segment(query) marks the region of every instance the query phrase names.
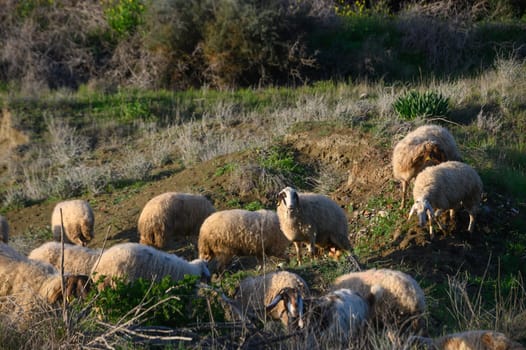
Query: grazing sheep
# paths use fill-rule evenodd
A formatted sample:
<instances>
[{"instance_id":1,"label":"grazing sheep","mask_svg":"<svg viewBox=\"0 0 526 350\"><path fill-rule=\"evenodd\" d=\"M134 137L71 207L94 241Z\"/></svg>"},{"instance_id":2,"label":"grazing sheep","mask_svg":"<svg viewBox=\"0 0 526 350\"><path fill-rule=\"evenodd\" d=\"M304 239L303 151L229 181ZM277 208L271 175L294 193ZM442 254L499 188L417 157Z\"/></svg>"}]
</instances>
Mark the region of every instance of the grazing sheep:
<instances>
[{"instance_id":1,"label":"grazing sheep","mask_svg":"<svg viewBox=\"0 0 526 350\"><path fill-rule=\"evenodd\" d=\"M526 350L524 346L519 343L512 340L502 333L489 330L471 330L467 331L445 335L435 339L418 337L416 337L413 344L424 345L427 349L442 350Z\"/></svg>"},{"instance_id":2,"label":"grazing sheep","mask_svg":"<svg viewBox=\"0 0 526 350\"><path fill-rule=\"evenodd\" d=\"M429 229L430 235L433 235L432 224L434 217L438 216L441 210L449 210L451 218L453 219L455 209L462 205L468 212L470 220L469 221L468 231L473 232L476 213L481 199L483 185L479 176L475 170L470 166L464 163L455 161L449 161L425 169L416 177L413 192L414 203L410 211L409 219L415 211L418 217L420 226L425 226L427 217L429 220Z\"/></svg>"},{"instance_id":3,"label":"grazing sheep","mask_svg":"<svg viewBox=\"0 0 526 350\"><path fill-rule=\"evenodd\" d=\"M101 249L92 249L85 247L64 243L64 272L72 274L80 274L89 275L93 267L101 254ZM59 271L61 267L61 257L62 245L58 242L47 242L31 251L27 258L48 263L55 267Z\"/></svg>"},{"instance_id":4,"label":"grazing sheep","mask_svg":"<svg viewBox=\"0 0 526 350\"><path fill-rule=\"evenodd\" d=\"M7 220L4 216L0 215L0 242L6 243L7 244L8 243L9 235L9 226Z\"/></svg>"},{"instance_id":5,"label":"grazing sheep","mask_svg":"<svg viewBox=\"0 0 526 350\"><path fill-rule=\"evenodd\" d=\"M201 195L172 192L168 192L158 195L147 202L142 211L138 220L138 230L141 244L151 245L160 249L167 248L173 245L174 241L178 238L183 238L186 236L197 236L201 225L206 218L216 210L207 198Z\"/></svg>"},{"instance_id":6,"label":"grazing sheep","mask_svg":"<svg viewBox=\"0 0 526 350\"><path fill-rule=\"evenodd\" d=\"M287 187L278 194L277 214L279 219L281 229L287 238L294 243L296 250L298 262L301 263L301 242L308 242L311 255L315 256L315 245L322 247L330 247L349 251L351 247L348 235L348 222L344 211L338 204L327 196L311 193L299 193L291 187Z\"/></svg>"},{"instance_id":7,"label":"grazing sheep","mask_svg":"<svg viewBox=\"0 0 526 350\"><path fill-rule=\"evenodd\" d=\"M380 297L376 300L373 312L373 317L379 321L387 323L401 326L410 321L415 331L424 329L423 316L425 311L426 305L424 292L415 280L409 275L400 271L388 269L370 269L365 271L355 272L348 273L337 278L333 284L333 289L347 288L364 295L371 293L371 289L376 285L382 288L383 292Z\"/></svg>"},{"instance_id":8,"label":"grazing sheep","mask_svg":"<svg viewBox=\"0 0 526 350\"><path fill-rule=\"evenodd\" d=\"M0 310L5 311L14 310L18 313L19 312L27 313L37 307L43 302L50 304L58 303L62 298L62 287L61 276L55 268L46 263L31 260L4 243L0 243ZM88 276L76 275L65 275L65 296L68 301L70 297L77 296L86 296L87 289Z\"/></svg>"},{"instance_id":9,"label":"grazing sheep","mask_svg":"<svg viewBox=\"0 0 526 350\"><path fill-rule=\"evenodd\" d=\"M101 288L111 285L114 277L121 278L126 282L132 282L140 278L154 281L158 281L170 274L173 281L183 279L186 274L199 276L203 280L210 280L210 275L206 262L200 259L189 262L173 254L158 250L152 247L136 243L121 243L113 246L103 252L98 263L94 267L91 274L95 281L104 276L106 277L101 286Z\"/></svg>"},{"instance_id":10,"label":"grazing sheep","mask_svg":"<svg viewBox=\"0 0 526 350\"><path fill-rule=\"evenodd\" d=\"M86 246L89 241L93 238L94 224L94 217L92 209L87 201L83 200L71 200L58 203L53 210L51 221L51 226L54 238L57 242L61 240L61 209L62 211L62 217L64 228L64 242Z\"/></svg>"},{"instance_id":11,"label":"grazing sheep","mask_svg":"<svg viewBox=\"0 0 526 350\"><path fill-rule=\"evenodd\" d=\"M308 329L325 349L328 345L331 347L346 348L352 339L356 340L364 332L371 315L371 311L376 301L383 293L383 288L376 286L369 291L366 295L349 289L343 288L332 291L316 300L308 315Z\"/></svg>"},{"instance_id":12,"label":"grazing sheep","mask_svg":"<svg viewBox=\"0 0 526 350\"><path fill-rule=\"evenodd\" d=\"M203 223L200 230L198 244L199 258L209 261L215 258L217 262L217 267L219 271L223 270L235 255L240 256L256 256L261 259L264 255L275 256L281 258L286 258L286 248L291 244L281 230L278 218L274 211L268 210L251 211L239 209L231 209L217 212L209 216Z\"/></svg>"},{"instance_id":13,"label":"grazing sheep","mask_svg":"<svg viewBox=\"0 0 526 350\"><path fill-rule=\"evenodd\" d=\"M306 282L299 275L286 271L278 271L254 277L248 277L242 280L235 294L235 298L240 301L243 310L256 313L262 319L264 310L273 320L280 320L286 326L290 325L296 321L299 327L303 328L303 302L304 298L309 296L310 292Z\"/></svg>"},{"instance_id":14,"label":"grazing sheep","mask_svg":"<svg viewBox=\"0 0 526 350\"><path fill-rule=\"evenodd\" d=\"M402 189L402 195L401 208L405 207L405 201L409 184L412 179L427 166L438 164L445 161L452 160L460 161L461 158L454 139L447 129L437 125L425 125L416 129L409 133L395 145L392 158L393 174L395 179L401 181Z\"/></svg>"}]
</instances>

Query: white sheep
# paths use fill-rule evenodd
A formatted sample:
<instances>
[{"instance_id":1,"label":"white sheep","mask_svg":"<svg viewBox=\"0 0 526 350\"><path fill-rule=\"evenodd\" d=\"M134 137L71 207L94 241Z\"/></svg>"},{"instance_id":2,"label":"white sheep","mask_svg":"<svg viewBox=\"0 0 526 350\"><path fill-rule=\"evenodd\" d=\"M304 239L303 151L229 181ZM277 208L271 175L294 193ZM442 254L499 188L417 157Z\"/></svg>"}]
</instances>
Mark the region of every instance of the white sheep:
<instances>
[{"instance_id":1,"label":"white sheep","mask_svg":"<svg viewBox=\"0 0 526 350\"><path fill-rule=\"evenodd\" d=\"M188 236L197 237L201 225L206 218L216 210L208 199L201 195L172 192L168 192L159 195L148 201L142 210L138 220L138 230L140 238L140 243L153 246L160 249L167 248L173 245L176 239Z\"/></svg>"},{"instance_id":2,"label":"white sheep","mask_svg":"<svg viewBox=\"0 0 526 350\"><path fill-rule=\"evenodd\" d=\"M60 202L54 207L51 220L51 226L53 234L53 238L57 241L61 241L61 226L63 221L64 231L64 242L85 246L93 238L94 226L94 217L92 209L88 202L84 200L70 200L66 201ZM62 222L61 219L61 211L62 213Z\"/></svg>"},{"instance_id":3,"label":"white sheep","mask_svg":"<svg viewBox=\"0 0 526 350\"><path fill-rule=\"evenodd\" d=\"M243 311L249 312L253 312L262 319L265 312L274 320L280 320L286 326L291 325L297 322L298 327L303 328L303 300L311 294L306 282L298 275L294 273L286 271L277 271L254 277L247 277L241 281L234 297L241 303Z\"/></svg>"},{"instance_id":4,"label":"white sheep","mask_svg":"<svg viewBox=\"0 0 526 350\"><path fill-rule=\"evenodd\" d=\"M55 268L49 264L29 259L4 243L0 243L0 308L2 311L13 310L27 314L42 303L54 304L62 299L62 287L61 276ZM65 275L65 297L68 299L73 296L86 296L88 276L76 275Z\"/></svg>"},{"instance_id":5,"label":"white sheep","mask_svg":"<svg viewBox=\"0 0 526 350\"><path fill-rule=\"evenodd\" d=\"M210 280L210 274L205 261L198 259L189 262L184 259L173 254L158 250L150 246L129 242L117 244L104 251L101 256L99 261L94 267L91 273L92 278L96 282L104 276L105 278L100 287L103 288L109 285L113 285L113 278L121 278L126 282L132 282L140 278L153 281L159 281L163 278L168 275L175 281L183 279L186 274L198 276L203 280Z\"/></svg>"},{"instance_id":6,"label":"white sheep","mask_svg":"<svg viewBox=\"0 0 526 350\"><path fill-rule=\"evenodd\" d=\"M0 215L0 242L6 243L7 245L9 238L9 226L7 220L4 216Z\"/></svg>"},{"instance_id":7,"label":"white sheep","mask_svg":"<svg viewBox=\"0 0 526 350\"><path fill-rule=\"evenodd\" d=\"M425 294L414 278L404 272L388 269L370 269L365 271L353 272L348 273L337 278L333 283L333 289L347 288L357 292L363 295L368 295L375 285L382 288L383 292L380 297L376 300L373 312L373 317L380 322L402 326L410 322L414 330L419 331L424 329L424 320L423 318L426 308Z\"/></svg>"},{"instance_id":8,"label":"white sheep","mask_svg":"<svg viewBox=\"0 0 526 350\"><path fill-rule=\"evenodd\" d=\"M351 247L348 235L348 223L346 215L342 208L335 201L324 195L309 193L298 193L294 188L287 187L278 193L277 213L279 220L281 229L287 238L294 243L296 250L298 262L301 263L301 243L305 242L309 243L309 251L313 257L315 254L315 246L337 248L337 249L349 251Z\"/></svg>"},{"instance_id":9,"label":"white sheep","mask_svg":"<svg viewBox=\"0 0 526 350\"><path fill-rule=\"evenodd\" d=\"M209 216L203 223L200 229L198 244L199 258L209 261L215 258L218 271L223 270L231 260L233 256L255 256L261 259L265 255L286 258L286 250L290 243L281 230L277 215L274 211L268 210L251 211L239 209L231 209L217 212Z\"/></svg>"},{"instance_id":10,"label":"white sheep","mask_svg":"<svg viewBox=\"0 0 526 350\"><path fill-rule=\"evenodd\" d=\"M436 125L425 125L416 129L409 133L395 145L392 157L393 174L395 179L400 181L402 186L402 195L401 208L405 207L405 201L409 184L412 179L427 166L438 164L445 161L452 160L460 161L461 157L453 137L446 128Z\"/></svg>"},{"instance_id":11,"label":"white sheep","mask_svg":"<svg viewBox=\"0 0 526 350\"><path fill-rule=\"evenodd\" d=\"M490 330L470 330L462 332L449 334L434 339L419 337L414 337L412 345L423 345L426 349L441 350L522 350L526 350L524 346L519 343L512 340L502 333Z\"/></svg>"},{"instance_id":12,"label":"white sheep","mask_svg":"<svg viewBox=\"0 0 526 350\"><path fill-rule=\"evenodd\" d=\"M480 178L476 171L470 166L464 163L456 161L448 161L425 169L416 177L413 192L414 203L410 211L409 219L415 211L418 217L420 226L424 226L429 218L429 229L430 235L433 235L432 224L434 218L438 216L442 210L448 210L453 220L455 209L462 206L468 211L469 217L469 222L468 231L472 233L474 226L476 213L481 199L483 186Z\"/></svg>"},{"instance_id":13,"label":"white sheep","mask_svg":"<svg viewBox=\"0 0 526 350\"><path fill-rule=\"evenodd\" d=\"M372 310L377 298L381 297L383 290L380 286L375 286L366 294L362 294L353 290L345 288L336 289L315 300L313 305L308 312L307 319L308 330L324 348L328 347L333 348L346 348L352 340L357 340L363 334L370 319Z\"/></svg>"},{"instance_id":14,"label":"white sheep","mask_svg":"<svg viewBox=\"0 0 526 350\"><path fill-rule=\"evenodd\" d=\"M101 250L75 245L64 243L64 272L72 274L80 274L89 275L93 267L101 254ZM61 257L62 245L58 242L47 242L29 252L28 258L31 259L45 262L50 264L58 270L61 268Z\"/></svg>"}]
</instances>

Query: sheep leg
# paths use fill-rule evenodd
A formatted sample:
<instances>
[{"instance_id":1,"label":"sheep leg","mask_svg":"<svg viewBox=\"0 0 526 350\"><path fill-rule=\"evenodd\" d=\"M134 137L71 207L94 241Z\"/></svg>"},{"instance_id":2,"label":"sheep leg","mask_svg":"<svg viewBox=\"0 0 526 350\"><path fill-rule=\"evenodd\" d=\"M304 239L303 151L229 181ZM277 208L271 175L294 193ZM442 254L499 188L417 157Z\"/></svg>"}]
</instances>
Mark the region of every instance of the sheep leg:
<instances>
[{"instance_id":1,"label":"sheep leg","mask_svg":"<svg viewBox=\"0 0 526 350\"><path fill-rule=\"evenodd\" d=\"M407 182L403 180L402 181L401 183L402 187L402 199L400 209L403 209L405 205L405 201L407 189Z\"/></svg>"},{"instance_id":2,"label":"sheep leg","mask_svg":"<svg viewBox=\"0 0 526 350\"><path fill-rule=\"evenodd\" d=\"M469 212L469 221L468 230L470 233L473 232L475 217L475 215L473 213Z\"/></svg>"},{"instance_id":3,"label":"sheep leg","mask_svg":"<svg viewBox=\"0 0 526 350\"><path fill-rule=\"evenodd\" d=\"M316 254L316 248L315 244L316 240L316 235L314 234L315 235L311 235L311 238L310 243L308 248L312 259L314 259Z\"/></svg>"},{"instance_id":4,"label":"sheep leg","mask_svg":"<svg viewBox=\"0 0 526 350\"><path fill-rule=\"evenodd\" d=\"M301 242L295 242L297 241L293 242L296 250L298 265L301 265Z\"/></svg>"}]
</instances>

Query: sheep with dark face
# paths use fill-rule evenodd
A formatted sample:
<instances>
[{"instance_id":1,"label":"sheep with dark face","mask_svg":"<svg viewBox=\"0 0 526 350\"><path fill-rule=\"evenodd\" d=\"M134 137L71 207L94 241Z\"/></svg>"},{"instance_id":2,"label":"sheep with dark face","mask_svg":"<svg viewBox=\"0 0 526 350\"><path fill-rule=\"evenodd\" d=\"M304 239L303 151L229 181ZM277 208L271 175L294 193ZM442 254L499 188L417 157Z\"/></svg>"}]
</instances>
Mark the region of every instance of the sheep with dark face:
<instances>
[{"instance_id":1,"label":"sheep with dark face","mask_svg":"<svg viewBox=\"0 0 526 350\"><path fill-rule=\"evenodd\" d=\"M261 319L263 319L265 312L274 320L279 320L286 326L296 323L301 329L303 326L303 302L304 298L309 296L310 292L306 283L299 275L285 271L278 271L254 277L247 277L241 281L235 295L236 299L240 301L243 311L256 314Z\"/></svg>"},{"instance_id":2,"label":"sheep with dark face","mask_svg":"<svg viewBox=\"0 0 526 350\"><path fill-rule=\"evenodd\" d=\"M53 234L53 238L57 241L61 241L62 223L64 228L64 242L85 246L92 240L94 232L94 217L92 209L87 201L83 200L71 200L58 203L53 210L51 221L51 226Z\"/></svg>"},{"instance_id":3,"label":"sheep with dark face","mask_svg":"<svg viewBox=\"0 0 526 350\"><path fill-rule=\"evenodd\" d=\"M287 187L278 194L277 212L279 219L281 229L287 238L294 243L296 250L298 262L301 262L301 243L306 241L309 245L309 251L313 257L315 254L315 246L335 248L341 250L350 251L351 247L348 235L348 222L344 211L335 201L324 195L309 193L299 193L293 188Z\"/></svg>"},{"instance_id":4,"label":"sheep with dark face","mask_svg":"<svg viewBox=\"0 0 526 350\"><path fill-rule=\"evenodd\" d=\"M446 128L436 125L425 125L416 129L409 133L395 145L392 158L393 174L395 179L400 181L402 186L402 195L401 208L405 207L405 201L409 184L412 179L418 175L422 170L428 166L438 164L445 161L452 160L460 161L461 157L453 137Z\"/></svg>"},{"instance_id":5,"label":"sheep with dark face","mask_svg":"<svg viewBox=\"0 0 526 350\"><path fill-rule=\"evenodd\" d=\"M27 314L41 303L54 304L62 300L64 296L68 301L73 297L84 297L89 287L88 282L88 276L82 275L65 275L65 296L62 292L62 281L61 276L57 270L49 264L29 259L4 243L0 243L0 301L0 309L3 311L13 310L17 313Z\"/></svg>"},{"instance_id":6,"label":"sheep with dark face","mask_svg":"<svg viewBox=\"0 0 526 350\"><path fill-rule=\"evenodd\" d=\"M442 210L448 210L452 219L456 209L462 206L466 209L469 215L469 220L468 231L472 232L474 228L475 218L481 200L483 184L480 178L476 171L470 166L464 163L455 161L449 161L427 168L418 175L415 181L413 192L414 203L410 211L408 220L415 212L418 218L420 226L425 226L428 219L430 235L433 235L432 221L440 225L435 219Z\"/></svg>"}]
</instances>

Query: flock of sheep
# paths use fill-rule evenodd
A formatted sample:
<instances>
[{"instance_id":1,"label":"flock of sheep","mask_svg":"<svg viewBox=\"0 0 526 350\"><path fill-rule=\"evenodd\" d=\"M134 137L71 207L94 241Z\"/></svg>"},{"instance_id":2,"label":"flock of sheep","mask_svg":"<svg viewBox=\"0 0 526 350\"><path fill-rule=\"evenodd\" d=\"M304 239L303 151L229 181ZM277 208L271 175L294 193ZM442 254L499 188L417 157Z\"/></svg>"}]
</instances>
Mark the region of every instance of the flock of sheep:
<instances>
[{"instance_id":1,"label":"flock of sheep","mask_svg":"<svg viewBox=\"0 0 526 350\"><path fill-rule=\"evenodd\" d=\"M302 263L302 245L306 244L311 257L316 257L318 249L328 249L332 252L351 251L347 218L343 209L327 196L311 193L301 193L288 186L278 194L276 211L268 210L250 211L238 209L217 211L209 201L202 195L171 192L155 196L144 206L137 223L140 242L117 244L105 250L85 247L93 237L94 215L87 201L75 200L61 202L54 208L51 225L55 240L59 241L64 232L64 251L60 242L48 242L35 249L26 257L13 250L8 244L8 224L0 215L0 311L10 307L22 312L28 312L38 299L52 303L64 297L83 296L86 280L104 277L101 287L112 286L113 276L133 281L139 278L158 280L169 274L175 281L187 274L199 276L204 283L211 280L211 272L220 272L228 268L234 256L256 256L259 260L269 255L288 260L287 250L292 242L295 247L298 264ZM425 335L426 300L424 292L413 277L403 272L390 269L372 269L344 274L334 281L328 293L316 297L311 294L305 280L295 273L280 270L242 279L233 298L245 314L279 321L289 328L314 330L323 343L338 347L349 343L369 325L383 326L387 325ZM428 222L431 235L434 222L441 228L438 213L448 210L451 216L461 205L468 211L470 218L468 230L473 232L476 212L482 192L482 182L474 169L462 162L455 141L447 129L436 125L426 125L418 128L399 141L393 151L393 175L402 185L402 209L404 205L410 181L414 178L413 196L414 202L409 215L416 214L422 227ZM525 349L501 333L490 331L468 331L434 339L418 336L413 338L423 347L445 349ZM189 261L164 251L181 236L197 237L199 259ZM63 296L58 277L62 262L66 275L67 287ZM209 262L215 267L209 270Z\"/></svg>"}]
</instances>

